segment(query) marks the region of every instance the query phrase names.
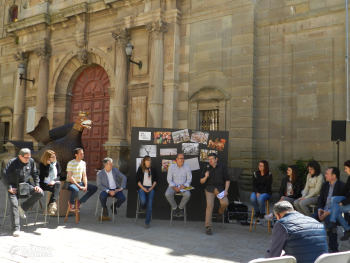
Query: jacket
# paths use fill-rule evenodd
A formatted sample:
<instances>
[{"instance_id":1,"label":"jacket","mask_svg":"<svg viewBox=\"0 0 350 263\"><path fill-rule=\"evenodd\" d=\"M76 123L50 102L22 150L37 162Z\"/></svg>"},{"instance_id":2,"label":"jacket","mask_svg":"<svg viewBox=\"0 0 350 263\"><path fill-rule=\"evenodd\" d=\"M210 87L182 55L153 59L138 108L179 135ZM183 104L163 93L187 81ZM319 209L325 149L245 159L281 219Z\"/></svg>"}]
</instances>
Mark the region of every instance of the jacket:
<instances>
[{"instance_id":1,"label":"jacket","mask_svg":"<svg viewBox=\"0 0 350 263\"><path fill-rule=\"evenodd\" d=\"M307 198L318 196L320 193L321 188L324 181L324 177L321 173L317 176L311 177L311 174L308 174L306 183L302 197Z\"/></svg>"},{"instance_id":2,"label":"jacket","mask_svg":"<svg viewBox=\"0 0 350 263\"><path fill-rule=\"evenodd\" d=\"M324 209L325 205L326 207L328 192L329 194L330 183L326 181L326 182L323 183L322 186L319 197L318 198L318 209ZM339 180L337 180L334 185L332 196L341 196L342 193L345 186L345 183Z\"/></svg>"},{"instance_id":3,"label":"jacket","mask_svg":"<svg viewBox=\"0 0 350 263\"><path fill-rule=\"evenodd\" d=\"M272 188L272 184L273 178L272 180L272 175L270 172L268 176L267 175L261 176L259 171L256 172L254 172L253 177L252 183L253 185L253 192L262 194L265 193L272 195L271 186Z\"/></svg>"},{"instance_id":4,"label":"jacket","mask_svg":"<svg viewBox=\"0 0 350 263\"><path fill-rule=\"evenodd\" d=\"M344 207L345 206L350 204L350 176L349 176L344 188L343 187L342 194L339 196L341 196L348 197L340 202L342 203Z\"/></svg>"},{"instance_id":5,"label":"jacket","mask_svg":"<svg viewBox=\"0 0 350 263\"><path fill-rule=\"evenodd\" d=\"M21 183L25 182L30 184L30 178L32 177L34 181L34 186L39 186L39 178L35 162L32 158L29 158L29 160L27 164L22 163L18 156L15 158L11 159L5 167L2 174L2 180L7 190L14 188L18 188L18 184Z\"/></svg>"},{"instance_id":6,"label":"jacket","mask_svg":"<svg viewBox=\"0 0 350 263\"><path fill-rule=\"evenodd\" d=\"M101 192L110 190L107 173L106 173L105 169L103 169L97 173L97 186ZM112 171L113 178L117 188L126 188L127 181L127 177L123 174L116 168L113 168Z\"/></svg>"},{"instance_id":7,"label":"jacket","mask_svg":"<svg viewBox=\"0 0 350 263\"><path fill-rule=\"evenodd\" d=\"M293 184L292 185L293 194L286 197L297 199L300 197L301 197L302 186L302 182L300 179L296 179L298 180ZM287 187L287 183L289 179L289 176L285 176L287 177L284 177L281 183L280 189L279 192L280 198L286 195Z\"/></svg>"},{"instance_id":8,"label":"jacket","mask_svg":"<svg viewBox=\"0 0 350 263\"><path fill-rule=\"evenodd\" d=\"M144 172L143 172L141 167L139 167L136 174L136 190L138 190L141 188L138 186L138 182L140 182L142 186L143 184L144 176ZM151 167L151 172L152 178L151 176L152 186L154 182L158 183L158 178L157 171L155 167ZM156 185L154 189L155 191L156 189Z\"/></svg>"},{"instance_id":9,"label":"jacket","mask_svg":"<svg viewBox=\"0 0 350 263\"><path fill-rule=\"evenodd\" d=\"M44 164L40 162L39 169L40 186L42 186L44 183L45 178L49 176L49 171L50 165L44 165ZM56 162L57 176L54 180L55 181L60 181L61 175L61 168L59 162Z\"/></svg>"}]
</instances>

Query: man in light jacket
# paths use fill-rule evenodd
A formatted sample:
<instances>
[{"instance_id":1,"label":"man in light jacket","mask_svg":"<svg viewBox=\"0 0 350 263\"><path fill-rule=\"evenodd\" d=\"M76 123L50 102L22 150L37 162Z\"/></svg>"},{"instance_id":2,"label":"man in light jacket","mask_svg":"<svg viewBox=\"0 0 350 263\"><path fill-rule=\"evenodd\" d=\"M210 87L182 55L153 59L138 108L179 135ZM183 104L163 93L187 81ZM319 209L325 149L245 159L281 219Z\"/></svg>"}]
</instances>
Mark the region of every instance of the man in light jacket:
<instances>
[{"instance_id":1,"label":"man in light jacket","mask_svg":"<svg viewBox=\"0 0 350 263\"><path fill-rule=\"evenodd\" d=\"M127 181L127 177L123 174L116 168L113 168L113 160L108 157L103 160L104 169L97 173L97 185L100 191L100 199L103 210L103 216L108 218L108 211L106 203L109 196L112 196L118 200L114 204L114 213L117 214L117 210L126 200L126 199L122 191L126 186ZM113 203L111 206L113 212Z\"/></svg>"}]
</instances>

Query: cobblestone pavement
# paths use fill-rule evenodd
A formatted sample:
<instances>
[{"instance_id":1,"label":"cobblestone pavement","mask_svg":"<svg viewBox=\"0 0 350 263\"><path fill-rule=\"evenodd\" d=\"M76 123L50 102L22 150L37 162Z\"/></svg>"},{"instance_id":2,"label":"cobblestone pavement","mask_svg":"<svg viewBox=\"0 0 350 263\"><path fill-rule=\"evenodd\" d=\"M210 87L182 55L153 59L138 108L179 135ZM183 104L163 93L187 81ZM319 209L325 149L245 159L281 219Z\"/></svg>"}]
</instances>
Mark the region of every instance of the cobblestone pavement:
<instances>
[{"instance_id":1,"label":"cobblestone pavement","mask_svg":"<svg viewBox=\"0 0 350 263\"><path fill-rule=\"evenodd\" d=\"M30 211L28 221L28 227L21 226L22 233L20 237L12 237L12 233L9 229L10 218L6 218L4 229L0 229L0 262L127 262L243 262L247 262L255 258L262 257L269 245L270 237L267 232L267 227L258 225L256 230L249 231L249 226L243 226L236 224L226 224L223 231L221 223L214 223L212 237L205 234L204 222L188 222L186 229L182 221L174 220L171 228L168 220L152 220L150 229L144 229L142 218L135 224L133 218L126 218L125 211L119 211L115 223L111 221L100 223L94 215L97 195L95 194L84 206L81 211L81 221L75 225L75 217L69 217L66 224L61 216L59 227L56 218L51 218L51 222L43 227L44 216L39 216L39 223L34 227L35 211ZM0 205L0 218L2 222L5 203L4 198ZM5 189L1 183L0 190L0 196L5 198ZM348 250L350 247L342 247L342 250ZM125 203L120 209L126 209Z\"/></svg>"}]
</instances>

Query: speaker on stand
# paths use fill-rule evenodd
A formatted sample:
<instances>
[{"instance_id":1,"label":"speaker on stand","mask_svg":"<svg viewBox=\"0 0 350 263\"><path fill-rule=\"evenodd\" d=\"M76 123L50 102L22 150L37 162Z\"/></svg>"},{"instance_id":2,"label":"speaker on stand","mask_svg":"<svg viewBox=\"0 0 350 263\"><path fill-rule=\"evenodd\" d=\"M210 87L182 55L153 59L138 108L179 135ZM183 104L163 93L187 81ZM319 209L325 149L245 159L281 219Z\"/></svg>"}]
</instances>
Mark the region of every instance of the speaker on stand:
<instances>
[{"instance_id":1,"label":"speaker on stand","mask_svg":"<svg viewBox=\"0 0 350 263\"><path fill-rule=\"evenodd\" d=\"M346 141L346 121L338 120L334 120L332 121L331 134L331 141L336 141L337 147L337 166L339 170L339 142L342 141Z\"/></svg>"}]
</instances>

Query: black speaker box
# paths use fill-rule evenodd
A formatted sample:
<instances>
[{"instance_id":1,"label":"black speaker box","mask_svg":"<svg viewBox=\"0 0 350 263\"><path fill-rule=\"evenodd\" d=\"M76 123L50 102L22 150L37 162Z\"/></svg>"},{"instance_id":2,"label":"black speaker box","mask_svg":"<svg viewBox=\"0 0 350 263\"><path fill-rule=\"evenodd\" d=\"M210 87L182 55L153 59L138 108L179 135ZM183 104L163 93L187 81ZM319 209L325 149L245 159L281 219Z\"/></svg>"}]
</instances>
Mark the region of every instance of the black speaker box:
<instances>
[{"instance_id":1,"label":"black speaker box","mask_svg":"<svg viewBox=\"0 0 350 263\"><path fill-rule=\"evenodd\" d=\"M346 141L346 121L340 120L334 120L332 121L331 136L331 141Z\"/></svg>"}]
</instances>

